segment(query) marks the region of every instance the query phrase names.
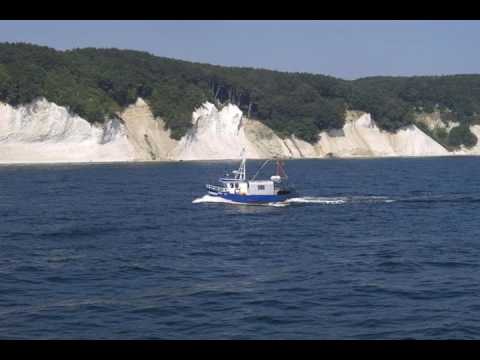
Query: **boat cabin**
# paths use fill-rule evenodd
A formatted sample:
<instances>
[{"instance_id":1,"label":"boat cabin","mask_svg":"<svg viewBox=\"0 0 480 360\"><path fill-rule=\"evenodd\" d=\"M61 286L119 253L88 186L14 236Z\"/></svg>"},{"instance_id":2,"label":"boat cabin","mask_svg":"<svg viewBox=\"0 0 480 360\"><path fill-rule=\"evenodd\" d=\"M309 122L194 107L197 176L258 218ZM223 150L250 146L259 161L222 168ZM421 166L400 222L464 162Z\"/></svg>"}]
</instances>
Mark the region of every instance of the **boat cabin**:
<instances>
[{"instance_id":1,"label":"boat cabin","mask_svg":"<svg viewBox=\"0 0 480 360\"><path fill-rule=\"evenodd\" d=\"M274 182L270 180L261 180L249 181L234 179L228 179L222 178L220 181L223 185L226 191L231 194L250 195L271 195L275 194L275 189Z\"/></svg>"}]
</instances>

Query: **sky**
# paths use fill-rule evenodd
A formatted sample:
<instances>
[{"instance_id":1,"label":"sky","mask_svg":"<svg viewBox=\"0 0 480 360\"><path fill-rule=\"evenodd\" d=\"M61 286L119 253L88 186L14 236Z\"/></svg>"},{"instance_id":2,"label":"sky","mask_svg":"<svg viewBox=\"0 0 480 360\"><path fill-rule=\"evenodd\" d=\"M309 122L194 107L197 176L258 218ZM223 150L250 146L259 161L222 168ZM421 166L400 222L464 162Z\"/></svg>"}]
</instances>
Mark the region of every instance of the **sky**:
<instances>
[{"instance_id":1,"label":"sky","mask_svg":"<svg viewBox=\"0 0 480 360\"><path fill-rule=\"evenodd\" d=\"M270 21L189 21L185 20L173 21L7 21L1 20L0 25L0 42L25 42L48 46L61 50L88 47L111 47L147 51L155 55L198 62L230 66L243 66L293 72L306 72L329 75L346 79L353 79L367 76L382 75L399 76L480 73L480 21Z\"/></svg>"}]
</instances>

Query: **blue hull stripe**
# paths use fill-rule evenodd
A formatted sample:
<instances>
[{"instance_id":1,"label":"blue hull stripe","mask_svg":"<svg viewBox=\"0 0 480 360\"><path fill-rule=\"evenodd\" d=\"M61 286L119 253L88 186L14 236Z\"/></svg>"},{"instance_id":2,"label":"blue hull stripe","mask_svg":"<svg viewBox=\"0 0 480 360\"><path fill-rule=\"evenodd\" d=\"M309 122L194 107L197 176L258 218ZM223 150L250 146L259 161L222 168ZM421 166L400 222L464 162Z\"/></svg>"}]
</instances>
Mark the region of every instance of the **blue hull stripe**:
<instances>
[{"instance_id":1,"label":"blue hull stripe","mask_svg":"<svg viewBox=\"0 0 480 360\"><path fill-rule=\"evenodd\" d=\"M228 200L240 203L260 203L279 202L284 201L293 195L290 194L286 195L248 195L226 194L221 194L219 193L215 195Z\"/></svg>"}]
</instances>

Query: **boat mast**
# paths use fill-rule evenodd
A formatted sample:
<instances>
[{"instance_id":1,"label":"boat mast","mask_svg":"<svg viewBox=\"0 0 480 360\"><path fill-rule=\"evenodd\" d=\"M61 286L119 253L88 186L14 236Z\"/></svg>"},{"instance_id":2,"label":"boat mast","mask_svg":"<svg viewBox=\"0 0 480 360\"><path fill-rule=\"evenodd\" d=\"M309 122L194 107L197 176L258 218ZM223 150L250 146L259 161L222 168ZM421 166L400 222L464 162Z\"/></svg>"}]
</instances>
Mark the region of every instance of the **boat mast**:
<instances>
[{"instance_id":1,"label":"boat mast","mask_svg":"<svg viewBox=\"0 0 480 360\"><path fill-rule=\"evenodd\" d=\"M241 180L246 180L246 161L245 152L245 148L243 148L241 154L242 159L238 172L238 179Z\"/></svg>"},{"instance_id":2,"label":"boat mast","mask_svg":"<svg viewBox=\"0 0 480 360\"><path fill-rule=\"evenodd\" d=\"M282 160L281 159L277 159L276 164L276 175L282 177L280 178L288 179L288 177L286 173L284 168L284 164Z\"/></svg>"}]
</instances>

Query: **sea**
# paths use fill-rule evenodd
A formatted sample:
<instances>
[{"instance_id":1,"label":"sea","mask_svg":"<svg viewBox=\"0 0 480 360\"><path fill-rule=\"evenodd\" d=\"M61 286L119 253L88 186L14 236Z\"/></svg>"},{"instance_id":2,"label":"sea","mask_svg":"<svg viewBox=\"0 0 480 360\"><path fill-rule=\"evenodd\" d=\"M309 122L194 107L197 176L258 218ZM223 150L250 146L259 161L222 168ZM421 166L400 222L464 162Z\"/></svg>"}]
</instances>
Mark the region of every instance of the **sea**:
<instances>
[{"instance_id":1,"label":"sea","mask_svg":"<svg viewBox=\"0 0 480 360\"><path fill-rule=\"evenodd\" d=\"M169 162L63 165L0 165L0 339L480 339L480 157L415 158L292 160L285 162L290 183L296 187L299 195L286 203L255 206L216 202L206 194L205 185L238 166L237 161ZM262 162L247 162L247 172L252 175ZM266 176L274 169L265 167Z\"/></svg>"}]
</instances>

